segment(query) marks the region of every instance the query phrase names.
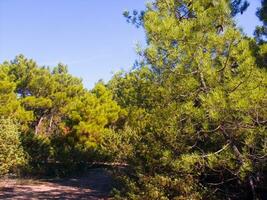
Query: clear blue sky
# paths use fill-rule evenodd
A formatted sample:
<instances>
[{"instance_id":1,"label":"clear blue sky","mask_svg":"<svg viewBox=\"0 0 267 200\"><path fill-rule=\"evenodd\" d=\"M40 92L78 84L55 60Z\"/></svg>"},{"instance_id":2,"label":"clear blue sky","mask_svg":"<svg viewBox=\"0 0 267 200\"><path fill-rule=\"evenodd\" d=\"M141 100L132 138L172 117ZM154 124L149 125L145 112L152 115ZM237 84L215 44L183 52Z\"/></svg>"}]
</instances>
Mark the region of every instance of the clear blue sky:
<instances>
[{"instance_id":1,"label":"clear blue sky","mask_svg":"<svg viewBox=\"0 0 267 200\"><path fill-rule=\"evenodd\" d=\"M113 1L85 0L0 0L0 62L13 59L17 54L23 54L27 57L35 60L41 65L55 66L57 63L61 62L68 65L70 73L82 78L86 87L91 88L100 79L109 80L114 72L123 69L129 70L137 57L134 50L136 42L145 43L145 37L142 29L138 29L126 23L122 15L124 10L141 9L145 8L145 0L117 0ZM257 19L255 15L256 8L260 6L260 0L251 0L251 5L245 14L237 17L240 26L244 28L245 33L252 35Z\"/></svg>"}]
</instances>

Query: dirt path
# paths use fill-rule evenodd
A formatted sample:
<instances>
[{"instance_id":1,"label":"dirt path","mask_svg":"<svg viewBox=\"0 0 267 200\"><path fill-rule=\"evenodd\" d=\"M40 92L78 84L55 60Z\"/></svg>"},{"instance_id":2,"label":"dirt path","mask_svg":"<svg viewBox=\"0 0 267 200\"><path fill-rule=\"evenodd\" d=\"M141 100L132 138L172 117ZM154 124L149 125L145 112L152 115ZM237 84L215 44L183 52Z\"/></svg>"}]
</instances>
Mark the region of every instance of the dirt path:
<instances>
[{"instance_id":1,"label":"dirt path","mask_svg":"<svg viewBox=\"0 0 267 200\"><path fill-rule=\"evenodd\" d=\"M0 180L0 199L15 200L22 200L49 199L47 200L55 199L59 199L72 200L76 199L89 200L105 200L109 199L108 195L112 187L112 181L111 176L106 170L102 169L92 169L88 174L80 178L44 180L45 181L35 180L22 180L8 179Z\"/></svg>"}]
</instances>

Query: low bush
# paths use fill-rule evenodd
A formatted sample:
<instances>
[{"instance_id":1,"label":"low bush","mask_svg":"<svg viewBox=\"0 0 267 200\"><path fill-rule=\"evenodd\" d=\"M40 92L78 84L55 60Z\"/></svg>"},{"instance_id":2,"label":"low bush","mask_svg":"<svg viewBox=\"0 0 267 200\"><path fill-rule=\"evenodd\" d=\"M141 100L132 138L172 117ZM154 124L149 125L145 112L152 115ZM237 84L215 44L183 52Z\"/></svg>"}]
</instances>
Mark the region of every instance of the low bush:
<instances>
[{"instance_id":1,"label":"low bush","mask_svg":"<svg viewBox=\"0 0 267 200\"><path fill-rule=\"evenodd\" d=\"M9 119L5 119L1 118L0 121L0 176L6 174L10 172L19 172L18 169L26 164L26 158L22 146L21 148L20 136L17 125L11 120Z\"/></svg>"}]
</instances>

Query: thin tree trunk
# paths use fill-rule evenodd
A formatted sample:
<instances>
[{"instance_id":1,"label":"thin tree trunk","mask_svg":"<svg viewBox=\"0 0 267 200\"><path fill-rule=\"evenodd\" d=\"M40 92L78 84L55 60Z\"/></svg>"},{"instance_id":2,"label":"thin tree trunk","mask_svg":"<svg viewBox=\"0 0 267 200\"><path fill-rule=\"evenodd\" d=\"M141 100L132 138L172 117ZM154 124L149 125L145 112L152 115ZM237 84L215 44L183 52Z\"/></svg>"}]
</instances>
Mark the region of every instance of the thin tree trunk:
<instances>
[{"instance_id":1,"label":"thin tree trunk","mask_svg":"<svg viewBox=\"0 0 267 200\"><path fill-rule=\"evenodd\" d=\"M232 149L233 149L235 155L239 162L242 164L244 163L244 160L242 155L237 147L234 143L230 138L230 137L226 131L225 130L223 126L222 129L222 130L225 137L229 140L230 140L230 144ZM253 200L257 200L258 199L257 196L255 189L255 185L253 180L253 176L251 174L249 177L249 182L253 197Z\"/></svg>"},{"instance_id":2,"label":"thin tree trunk","mask_svg":"<svg viewBox=\"0 0 267 200\"><path fill-rule=\"evenodd\" d=\"M251 177L250 175L249 180L250 185L252 192L253 196L253 200L257 200L257 195L256 194L255 187L253 179L252 175Z\"/></svg>"},{"instance_id":3,"label":"thin tree trunk","mask_svg":"<svg viewBox=\"0 0 267 200\"><path fill-rule=\"evenodd\" d=\"M52 129L53 119L53 114L50 119L48 132L50 135L50 133Z\"/></svg>"},{"instance_id":4,"label":"thin tree trunk","mask_svg":"<svg viewBox=\"0 0 267 200\"><path fill-rule=\"evenodd\" d=\"M35 128L35 134L37 135L39 131L41 124L43 120L43 117L41 117L36 127Z\"/></svg>"}]
</instances>

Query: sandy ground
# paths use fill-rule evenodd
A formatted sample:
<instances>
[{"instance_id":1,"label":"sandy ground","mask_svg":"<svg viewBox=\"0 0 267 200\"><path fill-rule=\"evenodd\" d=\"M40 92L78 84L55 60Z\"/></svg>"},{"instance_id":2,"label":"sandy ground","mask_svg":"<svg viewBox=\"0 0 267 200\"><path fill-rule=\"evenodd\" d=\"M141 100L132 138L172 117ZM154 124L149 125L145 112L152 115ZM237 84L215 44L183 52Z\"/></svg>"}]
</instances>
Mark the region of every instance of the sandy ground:
<instances>
[{"instance_id":1,"label":"sandy ground","mask_svg":"<svg viewBox=\"0 0 267 200\"><path fill-rule=\"evenodd\" d=\"M111 177L109 173L103 169L93 169L84 176L78 178L60 179L43 180L17 179L0 179L0 199L15 200L22 200L49 199L47 200L56 199L61 199L72 200L76 199L87 200L108 200L109 194L112 188L112 181Z\"/></svg>"}]
</instances>

